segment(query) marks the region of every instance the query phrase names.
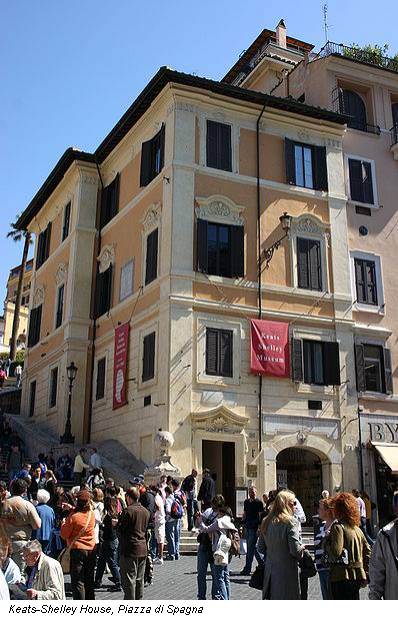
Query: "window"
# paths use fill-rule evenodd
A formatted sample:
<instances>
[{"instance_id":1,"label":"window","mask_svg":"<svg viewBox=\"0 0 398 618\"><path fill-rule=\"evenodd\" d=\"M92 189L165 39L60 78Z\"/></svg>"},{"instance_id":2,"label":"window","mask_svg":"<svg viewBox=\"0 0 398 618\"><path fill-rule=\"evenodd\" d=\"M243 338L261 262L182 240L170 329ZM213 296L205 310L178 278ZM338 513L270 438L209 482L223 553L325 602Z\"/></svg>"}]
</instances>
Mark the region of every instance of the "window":
<instances>
[{"instance_id":1,"label":"window","mask_svg":"<svg viewBox=\"0 0 398 618\"><path fill-rule=\"evenodd\" d=\"M58 286L57 295L57 302L56 315L55 328L57 328L62 325L63 318L64 296L65 285L63 283L59 288Z\"/></svg>"},{"instance_id":2,"label":"window","mask_svg":"<svg viewBox=\"0 0 398 618\"><path fill-rule=\"evenodd\" d=\"M376 266L374 260L368 260L355 258L354 261L356 290L356 302L372 305L378 305L377 285L376 278Z\"/></svg>"},{"instance_id":3,"label":"window","mask_svg":"<svg viewBox=\"0 0 398 618\"><path fill-rule=\"evenodd\" d=\"M339 343L335 342L329 342L310 340L293 339L292 344L292 373L293 381L317 385L340 385Z\"/></svg>"},{"instance_id":4,"label":"window","mask_svg":"<svg viewBox=\"0 0 398 618\"><path fill-rule=\"evenodd\" d=\"M163 168L164 164L165 129L164 123L160 130L151 140L142 143L141 159L140 182L141 187L147 186L160 172Z\"/></svg>"},{"instance_id":5,"label":"window","mask_svg":"<svg viewBox=\"0 0 398 618\"><path fill-rule=\"evenodd\" d=\"M223 123L207 120L206 151L206 163L208 167L210 167L227 171L232 171L232 159L231 136L231 126Z\"/></svg>"},{"instance_id":6,"label":"window","mask_svg":"<svg viewBox=\"0 0 398 618\"><path fill-rule=\"evenodd\" d=\"M352 201L358 201L362 203L374 204L374 192L373 187L372 166L370 161L364 161L359 159L349 158L348 160L349 174L350 197Z\"/></svg>"},{"instance_id":7,"label":"window","mask_svg":"<svg viewBox=\"0 0 398 618\"><path fill-rule=\"evenodd\" d=\"M345 115L351 116L347 124L351 128L363 131L367 131L367 125L366 106L361 96L352 90L344 89L340 89L339 93L340 103L340 109Z\"/></svg>"},{"instance_id":8,"label":"window","mask_svg":"<svg viewBox=\"0 0 398 618\"><path fill-rule=\"evenodd\" d=\"M134 264L135 266L134 258L121 267L120 280L120 284L119 301L123 300L132 294L134 289Z\"/></svg>"},{"instance_id":9,"label":"window","mask_svg":"<svg viewBox=\"0 0 398 618\"><path fill-rule=\"evenodd\" d=\"M198 219L197 226L197 270L208 274L234 278L244 276L244 230L243 226L226 225L207 221L202 219Z\"/></svg>"},{"instance_id":10,"label":"window","mask_svg":"<svg viewBox=\"0 0 398 618\"><path fill-rule=\"evenodd\" d=\"M108 186L103 188L101 196L100 215L100 226L101 230L118 212L119 200L119 194L120 176L118 173L115 178Z\"/></svg>"},{"instance_id":11,"label":"window","mask_svg":"<svg viewBox=\"0 0 398 618\"><path fill-rule=\"evenodd\" d=\"M319 240L297 237L297 258L298 280L298 287L304 289L322 291L322 267L321 244Z\"/></svg>"},{"instance_id":12,"label":"window","mask_svg":"<svg viewBox=\"0 0 398 618\"><path fill-rule=\"evenodd\" d=\"M63 221L62 234L62 241L63 241L68 237L69 233L70 222L71 206L71 202L70 202L65 206L64 213Z\"/></svg>"},{"instance_id":13,"label":"window","mask_svg":"<svg viewBox=\"0 0 398 618\"><path fill-rule=\"evenodd\" d=\"M220 329L206 328L206 374L227 377L233 377L233 331Z\"/></svg>"},{"instance_id":14,"label":"window","mask_svg":"<svg viewBox=\"0 0 398 618\"><path fill-rule=\"evenodd\" d=\"M152 332L144 337L143 342L143 354L142 377L142 382L150 380L154 378L155 360L155 332Z\"/></svg>"},{"instance_id":15,"label":"window","mask_svg":"<svg viewBox=\"0 0 398 618\"><path fill-rule=\"evenodd\" d=\"M392 104L392 109L393 125L397 127L398 127L398 102Z\"/></svg>"},{"instance_id":16,"label":"window","mask_svg":"<svg viewBox=\"0 0 398 618\"><path fill-rule=\"evenodd\" d=\"M379 345L364 343L355 346L356 373L357 379L357 391L362 392L367 391L380 393L391 394L393 393L391 354L390 350Z\"/></svg>"},{"instance_id":17,"label":"window","mask_svg":"<svg viewBox=\"0 0 398 618\"><path fill-rule=\"evenodd\" d=\"M98 269L96 281L94 317L97 318L108 312L111 307L112 287L112 273L113 269L111 263L108 268L104 272L100 273Z\"/></svg>"},{"instance_id":18,"label":"window","mask_svg":"<svg viewBox=\"0 0 398 618\"><path fill-rule=\"evenodd\" d=\"M32 381L30 385L29 404L29 417L33 417L35 409L36 387L36 381Z\"/></svg>"},{"instance_id":19,"label":"window","mask_svg":"<svg viewBox=\"0 0 398 618\"><path fill-rule=\"evenodd\" d=\"M56 367L51 370L50 379L50 390L49 407L52 408L56 406L57 398L57 393L58 371L58 367Z\"/></svg>"},{"instance_id":20,"label":"window","mask_svg":"<svg viewBox=\"0 0 398 618\"><path fill-rule=\"evenodd\" d=\"M32 347L38 343L40 339L41 320L42 314L42 305L41 305L31 310L30 315L29 327L28 342L28 347Z\"/></svg>"},{"instance_id":21,"label":"window","mask_svg":"<svg viewBox=\"0 0 398 618\"><path fill-rule=\"evenodd\" d=\"M48 259L49 255L50 248L51 228L51 221L45 230L39 234L37 247L36 268L40 268L43 263Z\"/></svg>"},{"instance_id":22,"label":"window","mask_svg":"<svg viewBox=\"0 0 398 618\"><path fill-rule=\"evenodd\" d=\"M146 258L145 281L145 285L147 285L157 278L158 256L158 227L147 236L146 243Z\"/></svg>"},{"instance_id":23,"label":"window","mask_svg":"<svg viewBox=\"0 0 398 618\"><path fill-rule=\"evenodd\" d=\"M326 148L324 147L300 143L285 139L285 150L286 180L288 184L324 191L328 190L326 155Z\"/></svg>"},{"instance_id":24,"label":"window","mask_svg":"<svg viewBox=\"0 0 398 618\"><path fill-rule=\"evenodd\" d=\"M106 357L97 360L97 369L96 392L96 401L104 398L105 391L106 365Z\"/></svg>"}]
</instances>

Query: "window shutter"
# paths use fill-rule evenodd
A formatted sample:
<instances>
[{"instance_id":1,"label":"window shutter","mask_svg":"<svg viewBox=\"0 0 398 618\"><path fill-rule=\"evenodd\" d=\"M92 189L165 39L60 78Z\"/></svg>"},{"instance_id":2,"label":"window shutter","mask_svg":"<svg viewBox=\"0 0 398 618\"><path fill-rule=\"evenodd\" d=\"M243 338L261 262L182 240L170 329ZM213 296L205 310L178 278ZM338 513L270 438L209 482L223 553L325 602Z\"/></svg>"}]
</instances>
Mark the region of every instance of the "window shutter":
<instances>
[{"instance_id":1,"label":"window shutter","mask_svg":"<svg viewBox=\"0 0 398 618\"><path fill-rule=\"evenodd\" d=\"M341 385L340 372L339 344L335 342L324 342L324 377L326 385Z\"/></svg>"},{"instance_id":2,"label":"window shutter","mask_svg":"<svg viewBox=\"0 0 398 618\"><path fill-rule=\"evenodd\" d=\"M374 202L373 188L372 177L372 168L370 162L362 162L362 171L363 193L363 201L366 203L373 204Z\"/></svg>"},{"instance_id":3,"label":"window shutter","mask_svg":"<svg viewBox=\"0 0 398 618\"><path fill-rule=\"evenodd\" d=\"M143 363L142 380L143 382L152 379L154 376L154 366L155 344L155 332L152 332L144 337L143 346Z\"/></svg>"},{"instance_id":4,"label":"window shutter","mask_svg":"<svg viewBox=\"0 0 398 618\"><path fill-rule=\"evenodd\" d=\"M163 122L160 132L160 170L162 170L164 166L164 162L165 144L165 125Z\"/></svg>"},{"instance_id":5,"label":"window shutter","mask_svg":"<svg viewBox=\"0 0 398 618\"><path fill-rule=\"evenodd\" d=\"M218 341L218 332L216 329L206 328L206 374L211 375L217 375L218 371L217 362L218 353L217 355Z\"/></svg>"},{"instance_id":6,"label":"window shutter","mask_svg":"<svg viewBox=\"0 0 398 618\"><path fill-rule=\"evenodd\" d=\"M103 313L108 312L111 307L112 293L112 273L113 267L111 263L107 270L103 273L104 277L104 291L105 305Z\"/></svg>"},{"instance_id":7,"label":"window shutter","mask_svg":"<svg viewBox=\"0 0 398 618\"><path fill-rule=\"evenodd\" d=\"M218 168L227 171L232 171L232 161L231 138L231 126L226 124L218 123L218 151L219 155Z\"/></svg>"},{"instance_id":8,"label":"window shutter","mask_svg":"<svg viewBox=\"0 0 398 618\"><path fill-rule=\"evenodd\" d=\"M217 135L217 128L216 123L209 120L207 120L206 145L206 163L208 167L217 167L217 142L218 144Z\"/></svg>"},{"instance_id":9,"label":"window shutter","mask_svg":"<svg viewBox=\"0 0 398 618\"><path fill-rule=\"evenodd\" d=\"M67 202L69 203L65 206L64 216L64 220L62 234L62 241L63 241L67 238L69 234L70 220L71 206L71 202Z\"/></svg>"},{"instance_id":10,"label":"window shutter","mask_svg":"<svg viewBox=\"0 0 398 618\"><path fill-rule=\"evenodd\" d=\"M152 140L150 140L142 143L141 156L140 182L140 186L143 187L148 185L150 181L151 163L152 144Z\"/></svg>"},{"instance_id":11,"label":"window shutter","mask_svg":"<svg viewBox=\"0 0 398 618\"><path fill-rule=\"evenodd\" d=\"M355 159L349 159L349 171L350 193L351 200L356 201L364 202L363 190L362 171L362 161Z\"/></svg>"},{"instance_id":12,"label":"window shutter","mask_svg":"<svg viewBox=\"0 0 398 618\"><path fill-rule=\"evenodd\" d=\"M310 283L309 287L313 290L322 290L322 283L321 260L321 255L320 242L318 241L312 240L308 242L309 248L310 279L309 283Z\"/></svg>"},{"instance_id":13,"label":"window shutter","mask_svg":"<svg viewBox=\"0 0 398 618\"><path fill-rule=\"evenodd\" d=\"M95 293L95 298L94 317L97 318L109 311L111 306L112 284L112 265L111 263L107 270L102 273L101 274L98 269L97 273Z\"/></svg>"},{"instance_id":14,"label":"window shutter","mask_svg":"<svg viewBox=\"0 0 398 618\"><path fill-rule=\"evenodd\" d=\"M291 354L292 362L292 378L294 382L303 382L303 371L302 348L302 340L293 338L292 341L292 356Z\"/></svg>"},{"instance_id":15,"label":"window shutter","mask_svg":"<svg viewBox=\"0 0 398 618\"><path fill-rule=\"evenodd\" d=\"M110 206L110 213L109 220L110 220L117 214L119 205L119 201L120 179L120 175L118 172L112 184L112 202Z\"/></svg>"},{"instance_id":16,"label":"window shutter","mask_svg":"<svg viewBox=\"0 0 398 618\"><path fill-rule=\"evenodd\" d=\"M298 286L301 288L308 289L310 284L309 279L309 269L308 256L309 240L302 238L297 238L297 257L298 279Z\"/></svg>"},{"instance_id":17,"label":"window shutter","mask_svg":"<svg viewBox=\"0 0 398 618\"><path fill-rule=\"evenodd\" d=\"M373 261L366 261L365 264L366 281L367 291L367 303L376 305L378 304L377 291L376 273L375 264Z\"/></svg>"},{"instance_id":18,"label":"window shutter","mask_svg":"<svg viewBox=\"0 0 398 618\"><path fill-rule=\"evenodd\" d=\"M285 141L285 156L286 178L286 183L294 185L296 183L295 172L295 167L294 146L294 142L286 138Z\"/></svg>"},{"instance_id":19,"label":"window shutter","mask_svg":"<svg viewBox=\"0 0 398 618\"><path fill-rule=\"evenodd\" d=\"M97 371L96 394L96 400L102 399L104 397L105 389L105 378L106 360L107 359L103 358L97 361Z\"/></svg>"},{"instance_id":20,"label":"window shutter","mask_svg":"<svg viewBox=\"0 0 398 618\"><path fill-rule=\"evenodd\" d=\"M244 277L244 226L231 226L231 245L232 277Z\"/></svg>"},{"instance_id":21,"label":"window shutter","mask_svg":"<svg viewBox=\"0 0 398 618\"><path fill-rule=\"evenodd\" d=\"M145 281L145 285L147 285L157 277L157 269L158 247L158 227L147 236L146 268Z\"/></svg>"},{"instance_id":22,"label":"window shutter","mask_svg":"<svg viewBox=\"0 0 398 618\"><path fill-rule=\"evenodd\" d=\"M363 274L363 261L356 258L354 262L355 266L356 292L357 299L356 297L357 302L362 303L366 302L366 298L365 285Z\"/></svg>"},{"instance_id":23,"label":"window shutter","mask_svg":"<svg viewBox=\"0 0 398 618\"><path fill-rule=\"evenodd\" d=\"M321 146L315 146L313 150L313 161L315 174L314 175L315 179L314 188L318 190L327 191L328 189L327 168L326 151L326 147Z\"/></svg>"},{"instance_id":24,"label":"window shutter","mask_svg":"<svg viewBox=\"0 0 398 618\"><path fill-rule=\"evenodd\" d=\"M108 196L109 186L105 187L103 187L101 195L100 214L100 221L99 225L101 230L103 228L107 221L107 206Z\"/></svg>"},{"instance_id":25,"label":"window shutter","mask_svg":"<svg viewBox=\"0 0 398 618\"><path fill-rule=\"evenodd\" d=\"M364 350L363 345L355 345L355 353L356 371L357 391L362 392L366 391L365 363L364 358Z\"/></svg>"},{"instance_id":26,"label":"window shutter","mask_svg":"<svg viewBox=\"0 0 398 618\"><path fill-rule=\"evenodd\" d=\"M233 377L233 359L232 336L232 331L219 330L219 354L220 364L218 374L227 377Z\"/></svg>"},{"instance_id":27,"label":"window shutter","mask_svg":"<svg viewBox=\"0 0 398 618\"><path fill-rule=\"evenodd\" d=\"M51 231L52 228L52 224L53 223L49 222L46 229L45 242L45 256L44 261L48 259L50 252Z\"/></svg>"},{"instance_id":28,"label":"window shutter","mask_svg":"<svg viewBox=\"0 0 398 618\"><path fill-rule=\"evenodd\" d=\"M391 353L390 349L384 348L384 361L385 383L385 390L386 394L393 394L393 387L392 368Z\"/></svg>"},{"instance_id":29,"label":"window shutter","mask_svg":"<svg viewBox=\"0 0 398 618\"><path fill-rule=\"evenodd\" d=\"M208 258L207 235L207 221L202 219L198 219L197 222L197 271L199 272L208 273Z\"/></svg>"}]
</instances>

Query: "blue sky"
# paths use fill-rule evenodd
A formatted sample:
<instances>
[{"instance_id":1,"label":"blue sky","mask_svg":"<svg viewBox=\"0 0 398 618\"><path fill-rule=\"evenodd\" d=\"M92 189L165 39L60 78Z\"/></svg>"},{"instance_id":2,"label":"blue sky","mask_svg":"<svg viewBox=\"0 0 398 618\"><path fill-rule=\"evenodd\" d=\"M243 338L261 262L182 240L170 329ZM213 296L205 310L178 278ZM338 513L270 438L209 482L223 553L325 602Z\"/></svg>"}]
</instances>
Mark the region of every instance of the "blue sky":
<instances>
[{"instance_id":1,"label":"blue sky","mask_svg":"<svg viewBox=\"0 0 398 618\"><path fill-rule=\"evenodd\" d=\"M69 0L65 2L50 0L16 0L3 3L0 48L1 67L0 162L1 211L0 224L0 304L4 296L9 269L20 261L22 248L5 238L10 223L27 205L65 149L70 145L93 151L160 66L167 65L179 70L220 79L263 28L274 28L280 18L284 18L290 35L312 43L318 48L324 43L322 0L287 0L283 2L270 0L229 1L203 0L196 2L179 0L143 2L132 0ZM398 51L397 19L398 15L397 0L361 1L329 0L329 40L348 43L389 43L391 53Z\"/></svg>"}]
</instances>

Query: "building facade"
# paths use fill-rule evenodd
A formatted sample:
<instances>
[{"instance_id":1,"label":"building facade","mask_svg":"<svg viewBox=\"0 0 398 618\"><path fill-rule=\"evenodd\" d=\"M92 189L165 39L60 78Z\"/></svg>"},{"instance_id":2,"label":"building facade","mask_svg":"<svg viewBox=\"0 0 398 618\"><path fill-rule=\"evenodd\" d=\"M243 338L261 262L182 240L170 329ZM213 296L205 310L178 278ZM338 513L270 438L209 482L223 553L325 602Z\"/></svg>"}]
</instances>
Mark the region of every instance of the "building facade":
<instances>
[{"instance_id":1,"label":"building facade","mask_svg":"<svg viewBox=\"0 0 398 618\"><path fill-rule=\"evenodd\" d=\"M29 346L23 384L22 411L28 420L56 436L63 433L67 406L66 366L72 361L79 367L73 390L72 429L77 441L102 443L112 436L148 465L155 459L154 437L159 429L173 433L172 461L185 474L193 468L209 467L216 476L218 488L234 506L235 489L255 482L262 491L286 484L296 491L310 516L322 490L350 489L360 483L362 461L359 437L358 408L365 400L358 398L354 355L358 345L375 345L390 349L378 313L363 314L353 299L352 267L360 249L345 172L348 116L331 110L329 104L269 93L272 88L283 88L287 71L293 75L311 52L312 45L287 37L283 23L275 31L264 31L220 83L162 68L93 154L68 149L18 221L36 235L30 311ZM282 354L287 370L283 377L261 375L252 368L251 321L259 318L264 329L285 325L289 336L284 347L264 347L264 355ZM384 393L383 402L394 405L392 394ZM289 233L281 226L288 214Z\"/></svg>"},{"instance_id":2,"label":"building facade","mask_svg":"<svg viewBox=\"0 0 398 618\"><path fill-rule=\"evenodd\" d=\"M11 340L14 317L16 296L20 272L20 265L11 269L7 282L7 286L6 297L4 303L4 326L2 342L3 344L3 351L9 352L10 340ZM17 349L21 349L26 347L27 339L29 312L30 291L33 266L33 260L28 260L25 271L23 282L22 294L19 318L19 322L17 336Z\"/></svg>"}]
</instances>

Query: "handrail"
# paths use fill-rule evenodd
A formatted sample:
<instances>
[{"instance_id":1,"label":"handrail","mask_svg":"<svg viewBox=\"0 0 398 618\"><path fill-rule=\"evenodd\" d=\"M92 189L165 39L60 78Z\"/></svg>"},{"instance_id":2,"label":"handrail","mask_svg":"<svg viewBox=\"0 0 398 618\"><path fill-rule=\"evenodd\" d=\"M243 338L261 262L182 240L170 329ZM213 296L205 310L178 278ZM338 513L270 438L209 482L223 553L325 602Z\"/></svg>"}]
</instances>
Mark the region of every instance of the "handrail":
<instances>
[{"instance_id":1,"label":"handrail","mask_svg":"<svg viewBox=\"0 0 398 618\"><path fill-rule=\"evenodd\" d=\"M324 57L335 54L338 55L377 66L397 72L398 72L398 59L385 56L383 56L377 52L374 52L357 47L348 46L342 43L339 43L328 41L322 48L317 55L317 57Z\"/></svg>"}]
</instances>

